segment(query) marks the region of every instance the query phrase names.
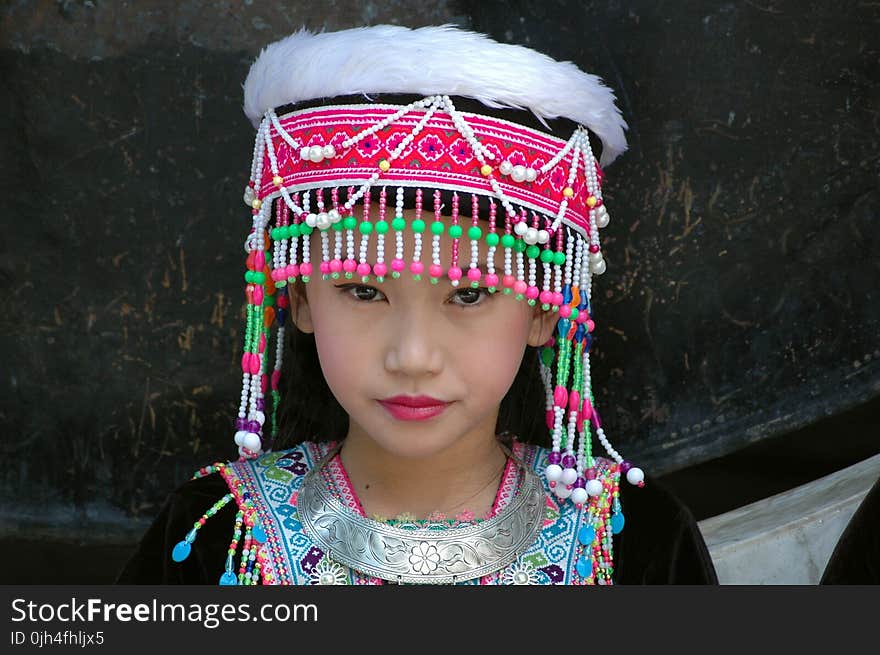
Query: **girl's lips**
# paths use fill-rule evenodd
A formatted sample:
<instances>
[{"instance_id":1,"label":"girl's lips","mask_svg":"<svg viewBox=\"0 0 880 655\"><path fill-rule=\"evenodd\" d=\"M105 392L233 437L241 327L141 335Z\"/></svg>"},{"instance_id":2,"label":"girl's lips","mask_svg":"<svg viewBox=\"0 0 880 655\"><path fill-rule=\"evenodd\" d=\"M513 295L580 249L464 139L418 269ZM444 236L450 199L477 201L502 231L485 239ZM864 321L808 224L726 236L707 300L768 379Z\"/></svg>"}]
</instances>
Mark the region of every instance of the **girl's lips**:
<instances>
[{"instance_id":1,"label":"girl's lips","mask_svg":"<svg viewBox=\"0 0 880 655\"><path fill-rule=\"evenodd\" d=\"M451 403L424 396L414 397L398 396L378 401L393 417L399 420L414 421L427 420L442 413Z\"/></svg>"}]
</instances>

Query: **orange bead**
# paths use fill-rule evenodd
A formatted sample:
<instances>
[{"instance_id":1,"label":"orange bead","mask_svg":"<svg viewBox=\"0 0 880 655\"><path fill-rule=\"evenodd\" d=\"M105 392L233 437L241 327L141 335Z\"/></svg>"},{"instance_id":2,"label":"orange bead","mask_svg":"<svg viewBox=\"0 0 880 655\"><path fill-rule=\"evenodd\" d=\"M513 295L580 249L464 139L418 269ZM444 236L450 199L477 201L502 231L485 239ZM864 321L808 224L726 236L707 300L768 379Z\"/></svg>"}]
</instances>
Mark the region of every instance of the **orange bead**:
<instances>
[{"instance_id":1,"label":"orange bead","mask_svg":"<svg viewBox=\"0 0 880 655\"><path fill-rule=\"evenodd\" d=\"M275 312L272 306L263 308L263 323L265 328L269 328L273 323L275 319Z\"/></svg>"},{"instance_id":2,"label":"orange bead","mask_svg":"<svg viewBox=\"0 0 880 655\"><path fill-rule=\"evenodd\" d=\"M572 290L572 299L570 304L573 308L579 306L580 302L580 294L579 287L574 287Z\"/></svg>"}]
</instances>

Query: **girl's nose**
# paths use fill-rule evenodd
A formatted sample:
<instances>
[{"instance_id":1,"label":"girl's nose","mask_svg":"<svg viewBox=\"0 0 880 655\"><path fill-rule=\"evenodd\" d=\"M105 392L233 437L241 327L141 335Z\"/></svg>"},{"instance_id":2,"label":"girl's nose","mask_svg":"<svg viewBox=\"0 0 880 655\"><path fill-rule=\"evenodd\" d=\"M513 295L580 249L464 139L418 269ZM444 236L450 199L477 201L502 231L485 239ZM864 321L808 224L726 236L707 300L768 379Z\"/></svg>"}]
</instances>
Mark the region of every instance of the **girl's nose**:
<instances>
[{"instance_id":1,"label":"girl's nose","mask_svg":"<svg viewBox=\"0 0 880 655\"><path fill-rule=\"evenodd\" d=\"M438 340L439 336L434 334L433 325L436 321L436 317L432 320L428 312L413 306L410 310L398 312L390 321L390 326L386 333L385 368L390 372L414 377L439 374L443 366L443 348Z\"/></svg>"}]
</instances>

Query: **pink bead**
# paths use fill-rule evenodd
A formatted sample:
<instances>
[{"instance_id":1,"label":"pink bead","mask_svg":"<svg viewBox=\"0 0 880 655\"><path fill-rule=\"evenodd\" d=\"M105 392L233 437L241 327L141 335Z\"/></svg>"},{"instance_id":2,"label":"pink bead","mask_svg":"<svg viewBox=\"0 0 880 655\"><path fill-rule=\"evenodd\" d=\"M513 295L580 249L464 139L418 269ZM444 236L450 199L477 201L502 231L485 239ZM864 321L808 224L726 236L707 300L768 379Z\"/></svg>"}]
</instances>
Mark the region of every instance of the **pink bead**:
<instances>
[{"instance_id":1,"label":"pink bead","mask_svg":"<svg viewBox=\"0 0 880 655\"><path fill-rule=\"evenodd\" d=\"M300 266L295 264L291 264L286 267L286 276L289 278L297 277L300 273Z\"/></svg>"},{"instance_id":2,"label":"pink bead","mask_svg":"<svg viewBox=\"0 0 880 655\"><path fill-rule=\"evenodd\" d=\"M596 479L596 472L595 468L590 467L592 468L588 468L584 473L584 476L586 480L591 480Z\"/></svg>"},{"instance_id":3,"label":"pink bead","mask_svg":"<svg viewBox=\"0 0 880 655\"><path fill-rule=\"evenodd\" d=\"M513 287L516 281L514 275L504 275L502 281L503 287L508 288Z\"/></svg>"},{"instance_id":4,"label":"pink bead","mask_svg":"<svg viewBox=\"0 0 880 655\"><path fill-rule=\"evenodd\" d=\"M357 272L359 276L364 277L368 276L371 272L371 268L369 264L365 263L361 263L357 265Z\"/></svg>"},{"instance_id":5,"label":"pink bead","mask_svg":"<svg viewBox=\"0 0 880 655\"><path fill-rule=\"evenodd\" d=\"M576 319L576 323L581 324L585 323L589 318L589 316L585 311L579 313Z\"/></svg>"},{"instance_id":6,"label":"pink bead","mask_svg":"<svg viewBox=\"0 0 880 655\"><path fill-rule=\"evenodd\" d=\"M568 305L563 305L559 307L559 316L562 318L568 318L571 314L571 307Z\"/></svg>"},{"instance_id":7,"label":"pink bead","mask_svg":"<svg viewBox=\"0 0 880 655\"><path fill-rule=\"evenodd\" d=\"M438 278L443 275L443 270L441 266L436 264L432 264L429 268L429 274L431 277Z\"/></svg>"},{"instance_id":8,"label":"pink bead","mask_svg":"<svg viewBox=\"0 0 880 655\"><path fill-rule=\"evenodd\" d=\"M538 287L534 286L529 286L526 291L526 297L530 299L537 299L540 291Z\"/></svg>"},{"instance_id":9,"label":"pink bead","mask_svg":"<svg viewBox=\"0 0 880 655\"><path fill-rule=\"evenodd\" d=\"M265 394L267 392L268 388L268 376L264 374L264 375L261 376L260 385L261 383L261 392Z\"/></svg>"},{"instance_id":10,"label":"pink bead","mask_svg":"<svg viewBox=\"0 0 880 655\"><path fill-rule=\"evenodd\" d=\"M491 273L493 274L487 274L486 279L486 284L490 287L498 287L499 279L497 274Z\"/></svg>"},{"instance_id":11,"label":"pink bead","mask_svg":"<svg viewBox=\"0 0 880 655\"><path fill-rule=\"evenodd\" d=\"M586 327L588 331L588 332L592 332L594 330L595 326L594 322L590 319L589 318L586 322Z\"/></svg>"},{"instance_id":12,"label":"pink bead","mask_svg":"<svg viewBox=\"0 0 880 655\"><path fill-rule=\"evenodd\" d=\"M242 372L246 373L250 373L250 353L245 352L242 356L241 363Z\"/></svg>"},{"instance_id":13,"label":"pink bead","mask_svg":"<svg viewBox=\"0 0 880 655\"><path fill-rule=\"evenodd\" d=\"M553 410L551 409L546 411L545 417L546 423L548 429L553 429L554 425L555 416Z\"/></svg>"},{"instance_id":14,"label":"pink bead","mask_svg":"<svg viewBox=\"0 0 880 655\"><path fill-rule=\"evenodd\" d=\"M262 271L265 266L265 255L263 251L257 251L255 257L255 270Z\"/></svg>"},{"instance_id":15,"label":"pink bead","mask_svg":"<svg viewBox=\"0 0 880 655\"><path fill-rule=\"evenodd\" d=\"M553 292L552 297L551 303L557 306L561 306L563 304L564 300L563 294L559 292Z\"/></svg>"},{"instance_id":16,"label":"pink bead","mask_svg":"<svg viewBox=\"0 0 880 655\"><path fill-rule=\"evenodd\" d=\"M346 259L343 263L343 268L345 272L351 273L357 270L357 262L352 259Z\"/></svg>"},{"instance_id":17,"label":"pink bead","mask_svg":"<svg viewBox=\"0 0 880 655\"><path fill-rule=\"evenodd\" d=\"M319 269L321 273L326 275L330 273L330 263L325 261L322 261L319 265Z\"/></svg>"},{"instance_id":18,"label":"pink bead","mask_svg":"<svg viewBox=\"0 0 880 655\"><path fill-rule=\"evenodd\" d=\"M276 302L278 307L284 309L288 307L290 303L288 295L285 293L281 293L283 294L278 295Z\"/></svg>"},{"instance_id":19,"label":"pink bead","mask_svg":"<svg viewBox=\"0 0 880 655\"><path fill-rule=\"evenodd\" d=\"M527 290L528 286L525 281L521 281L517 280L513 285L513 289L516 294L525 294Z\"/></svg>"},{"instance_id":20,"label":"pink bead","mask_svg":"<svg viewBox=\"0 0 880 655\"><path fill-rule=\"evenodd\" d=\"M264 298L264 294L263 289L261 285L254 285L252 296L254 305L261 305Z\"/></svg>"},{"instance_id":21,"label":"pink bead","mask_svg":"<svg viewBox=\"0 0 880 655\"><path fill-rule=\"evenodd\" d=\"M259 356L255 353L250 353L250 372L253 376L259 374L260 366L260 360Z\"/></svg>"},{"instance_id":22,"label":"pink bead","mask_svg":"<svg viewBox=\"0 0 880 655\"><path fill-rule=\"evenodd\" d=\"M260 353L264 352L267 344L266 336L265 333L261 333L258 350Z\"/></svg>"},{"instance_id":23,"label":"pink bead","mask_svg":"<svg viewBox=\"0 0 880 655\"><path fill-rule=\"evenodd\" d=\"M541 291L539 297L542 304L551 304L553 294L549 291Z\"/></svg>"},{"instance_id":24,"label":"pink bead","mask_svg":"<svg viewBox=\"0 0 880 655\"><path fill-rule=\"evenodd\" d=\"M417 275L421 275L424 270L424 266L422 262L418 261L415 261L410 263L410 270L412 274Z\"/></svg>"},{"instance_id":25,"label":"pink bead","mask_svg":"<svg viewBox=\"0 0 880 655\"><path fill-rule=\"evenodd\" d=\"M589 252L594 253L599 252L600 248L599 246L595 244L591 244L589 247Z\"/></svg>"},{"instance_id":26,"label":"pink bead","mask_svg":"<svg viewBox=\"0 0 880 655\"><path fill-rule=\"evenodd\" d=\"M592 416L593 410L590 399L585 397L584 399L583 406L579 417L583 422L589 421Z\"/></svg>"},{"instance_id":27,"label":"pink bead","mask_svg":"<svg viewBox=\"0 0 880 655\"><path fill-rule=\"evenodd\" d=\"M396 258L392 261L391 266L392 270L396 272L402 272L405 268L405 262L401 259Z\"/></svg>"},{"instance_id":28,"label":"pink bead","mask_svg":"<svg viewBox=\"0 0 880 655\"><path fill-rule=\"evenodd\" d=\"M300 274L304 276L311 276L313 269L311 262L305 262L299 265L300 270Z\"/></svg>"},{"instance_id":29,"label":"pink bead","mask_svg":"<svg viewBox=\"0 0 880 655\"><path fill-rule=\"evenodd\" d=\"M337 273L341 271L343 266L342 265L342 261L337 259L330 260L329 266L331 273Z\"/></svg>"},{"instance_id":30,"label":"pink bead","mask_svg":"<svg viewBox=\"0 0 880 655\"><path fill-rule=\"evenodd\" d=\"M460 280L462 276L462 272L460 268L456 266L454 266L449 269L447 274L450 280Z\"/></svg>"},{"instance_id":31,"label":"pink bead","mask_svg":"<svg viewBox=\"0 0 880 655\"><path fill-rule=\"evenodd\" d=\"M580 400L580 395L576 390L572 390L569 395L569 411L577 411Z\"/></svg>"},{"instance_id":32,"label":"pink bead","mask_svg":"<svg viewBox=\"0 0 880 655\"><path fill-rule=\"evenodd\" d=\"M472 281L479 281L481 278L481 271L477 268L472 268L468 270L468 278Z\"/></svg>"},{"instance_id":33,"label":"pink bead","mask_svg":"<svg viewBox=\"0 0 880 655\"><path fill-rule=\"evenodd\" d=\"M374 274L378 277L384 277L387 273L387 266L383 263L376 263L373 267Z\"/></svg>"},{"instance_id":34,"label":"pink bead","mask_svg":"<svg viewBox=\"0 0 880 655\"><path fill-rule=\"evenodd\" d=\"M281 370L276 370L272 372L271 379L271 386L273 390L277 390L279 386L279 383L281 375Z\"/></svg>"},{"instance_id":35,"label":"pink bead","mask_svg":"<svg viewBox=\"0 0 880 655\"><path fill-rule=\"evenodd\" d=\"M557 385L554 392L554 405L558 407L564 408L568 400L568 393L566 389L562 385Z\"/></svg>"}]
</instances>

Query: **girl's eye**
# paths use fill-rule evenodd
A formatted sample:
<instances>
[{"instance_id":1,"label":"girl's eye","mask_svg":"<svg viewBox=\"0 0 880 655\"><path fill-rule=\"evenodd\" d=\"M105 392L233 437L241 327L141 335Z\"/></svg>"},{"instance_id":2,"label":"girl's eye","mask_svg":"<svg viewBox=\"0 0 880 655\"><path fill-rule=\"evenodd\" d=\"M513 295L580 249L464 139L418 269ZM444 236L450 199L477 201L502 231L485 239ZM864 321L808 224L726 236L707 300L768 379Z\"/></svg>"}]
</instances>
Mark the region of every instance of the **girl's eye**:
<instances>
[{"instance_id":1,"label":"girl's eye","mask_svg":"<svg viewBox=\"0 0 880 655\"><path fill-rule=\"evenodd\" d=\"M385 298L384 294L376 288L364 285L346 285L339 287L342 291L356 300L366 302L371 302L377 300L381 300Z\"/></svg>"},{"instance_id":2,"label":"girl's eye","mask_svg":"<svg viewBox=\"0 0 880 655\"><path fill-rule=\"evenodd\" d=\"M476 306L482 304L489 295L488 289L483 287L473 288L469 287L456 290L452 296L452 300L453 304L463 307Z\"/></svg>"}]
</instances>

